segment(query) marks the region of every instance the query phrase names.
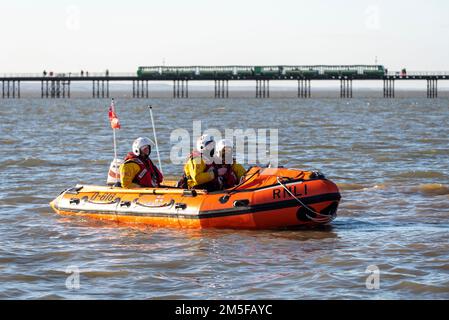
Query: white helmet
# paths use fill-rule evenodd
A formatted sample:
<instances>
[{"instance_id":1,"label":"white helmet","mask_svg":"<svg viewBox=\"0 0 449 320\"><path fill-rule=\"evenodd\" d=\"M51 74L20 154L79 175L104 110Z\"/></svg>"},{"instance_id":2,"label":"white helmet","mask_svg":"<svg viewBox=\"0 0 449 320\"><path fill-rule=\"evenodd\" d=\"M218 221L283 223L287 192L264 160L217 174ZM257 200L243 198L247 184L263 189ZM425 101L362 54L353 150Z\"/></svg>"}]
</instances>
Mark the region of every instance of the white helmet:
<instances>
[{"instance_id":1,"label":"white helmet","mask_svg":"<svg viewBox=\"0 0 449 320\"><path fill-rule=\"evenodd\" d=\"M225 149L229 149L232 150L233 146L233 144L231 140L227 139L222 139L218 141L216 148L217 155L220 157L222 157L225 151Z\"/></svg>"},{"instance_id":2,"label":"white helmet","mask_svg":"<svg viewBox=\"0 0 449 320\"><path fill-rule=\"evenodd\" d=\"M144 146L149 145L150 147L155 145L154 144L152 140L146 137L138 137L133 143L132 148L132 152L137 156L139 156L141 152L140 153L140 149Z\"/></svg>"},{"instance_id":3,"label":"white helmet","mask_svg":"<svg viewBox=\"0 0 449 320\"><path fill-rule=\"evenodd\" d=\"M197 141L197 150L202 153L207 150L210 151L212 151L215 147L215 142L212 136L211 136L207 134L203 134Z\"/></svg>"}]
</instances>

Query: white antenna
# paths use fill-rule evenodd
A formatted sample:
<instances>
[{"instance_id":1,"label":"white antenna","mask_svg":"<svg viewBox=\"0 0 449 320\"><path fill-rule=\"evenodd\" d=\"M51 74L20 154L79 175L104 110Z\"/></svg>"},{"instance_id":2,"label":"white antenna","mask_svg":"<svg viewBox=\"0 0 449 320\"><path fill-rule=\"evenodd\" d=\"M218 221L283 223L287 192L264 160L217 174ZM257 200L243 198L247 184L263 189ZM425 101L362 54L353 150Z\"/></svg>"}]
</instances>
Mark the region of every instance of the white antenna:
<instances>
[{"instance_id":1,"label":"white antenna","mask_svg":"<svg viewBox=\"0 0 449 320\"><path fill-rule=\"evenodd\" d=\"M150 104L148 107L150 111L151 120L152 124L154 137L155 141L156 150L158 159L159 167L160 172L163 174L163 172L161 164L160 156L159 152L157 139L155 127L153 117L152 111L152 107Z\"/></svg>"}]
</instances>

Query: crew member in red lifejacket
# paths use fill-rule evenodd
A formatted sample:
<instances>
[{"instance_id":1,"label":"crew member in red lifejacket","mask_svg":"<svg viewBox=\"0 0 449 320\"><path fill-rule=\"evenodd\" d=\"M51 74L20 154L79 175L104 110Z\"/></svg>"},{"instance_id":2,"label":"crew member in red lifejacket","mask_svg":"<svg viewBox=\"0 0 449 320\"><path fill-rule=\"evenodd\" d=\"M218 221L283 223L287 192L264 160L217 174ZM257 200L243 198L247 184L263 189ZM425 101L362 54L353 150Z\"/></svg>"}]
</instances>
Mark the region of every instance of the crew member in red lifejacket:
<instances>
[{"instance_id":1,"label":"crew member in red lifejacket","mask_svg":"<svg viewBox=\"0 0 449 320\"><path fill-rule=\"evenodd\" d=\"M233 158L233 146L232 142L228 139L223 139L217 142L216 151L215 162L219 168L225 168L226 170L225 175L221 176L222 182L222 188L225 189L231 188L235 186L240 182L241 178L245 175L246 171L244 167L241 164L237 163L235 158Z\"/></svg>"},{"instance_id":2,"label":"crew member in red lifejacket","mask_svg":"<svg viewBox=\"0 0 449 320\"><path fill-rule=\"evenodd\" d=\"M224 176L226 169L222 168L218 168L214 162L215 142L212 136L205 134L200 137L197 141L197 148L189 156L187 162L184 167L184 175L179 184L177 185L180 187L192 189L205 189L209 191L214 191L219 190L222 188L220 176Z\"/></svg>"},{"instance_id":3,"label":"crew member in red lifejacket","mask_svg":"<svg viewBox=\"0 0 449 320\"><path fill-rule=\"evenodd\" d=\"M134 142L132 146L132 152L129 152L125 158L125 162L120 167L120 179L122 188L151 187L159 187L163 179L163 175L153 163L150 158L151 148L154 143L149 138L143 137L139 137Z\"/></svg>"}]
</instances>

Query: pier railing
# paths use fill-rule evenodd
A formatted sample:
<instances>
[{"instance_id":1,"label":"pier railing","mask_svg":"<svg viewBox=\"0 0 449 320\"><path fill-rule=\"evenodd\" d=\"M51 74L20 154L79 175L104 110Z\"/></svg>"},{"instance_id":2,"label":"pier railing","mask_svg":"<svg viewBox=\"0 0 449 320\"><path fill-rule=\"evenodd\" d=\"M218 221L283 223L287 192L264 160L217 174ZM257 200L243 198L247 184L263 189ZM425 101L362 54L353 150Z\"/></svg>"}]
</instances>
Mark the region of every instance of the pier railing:
<instances>
[{"instance_id":1,"label":"pier railing","mask_svg":"<svg viewBox=\"0 0 449 320\"><path fill-rule=\"evenodd\" d=\"M85 78L92 77L130 77L137 76L135 72L111 72L107 74L106 72L87 72L89 73L84 72L83 74L79 73L67 72L62 72L54 73L47 72L47 74L39 73L0 73L0 78L39 78L44 77L48 78L57 77L87 77Z\"/></svg>"},{"instance_id":2,"label":"pier railing","mask_svg":"<svg viewBox=\"0 0 449 320\"><path fill-rule=\"evenodd\" d=\"M424 77L438 76L438 77L442 76L446 76L449 77L449 71L407 71L406 73L402 73L399 71L389 71L386 76L398 76L411 77L415 76Z\"/></svg>"}]
</instances>

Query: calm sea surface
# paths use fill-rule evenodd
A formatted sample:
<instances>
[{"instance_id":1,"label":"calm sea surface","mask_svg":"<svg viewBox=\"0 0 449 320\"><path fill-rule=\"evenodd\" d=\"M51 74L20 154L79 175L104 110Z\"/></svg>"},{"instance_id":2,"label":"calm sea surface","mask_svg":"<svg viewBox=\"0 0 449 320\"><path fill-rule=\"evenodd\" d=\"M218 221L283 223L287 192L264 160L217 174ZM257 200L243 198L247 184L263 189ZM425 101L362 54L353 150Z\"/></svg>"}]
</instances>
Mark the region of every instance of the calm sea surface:
<instances>
[{"instance_id":1,"label":"calm sea surface","mask_svg":"<svg viewBox=\"0 0 449 320\"><path fill-rule=\"evenodd\" d=\"M169 163L170 135L173 129L182 128L192 132L192 120L202 120L203 128L275 128L279 129L279 163L288 167L319 170L339 185L343 196L337 218L329 229L320 230L284 231L188 230L126 226L59 216L47 204L64 189L79 183L104 184L113 155L111 130L107 117L108 99L43 100L39 99L0 100L0 299L170 299L449 299L449 99L413 99L310 99L254 99L116 100L116 108L123 127L118 133L119 153L122 157L128 150L134 138L143 135L152 137L151 124L146 104L153 104L164 170L168 175L179 175L183 167ZM380 274L380 289L367 290L366 283L368 266L377 266ZM79 289L68 289L65 284L70 271L79 268Z\"/></svg>"}]
</instances>

